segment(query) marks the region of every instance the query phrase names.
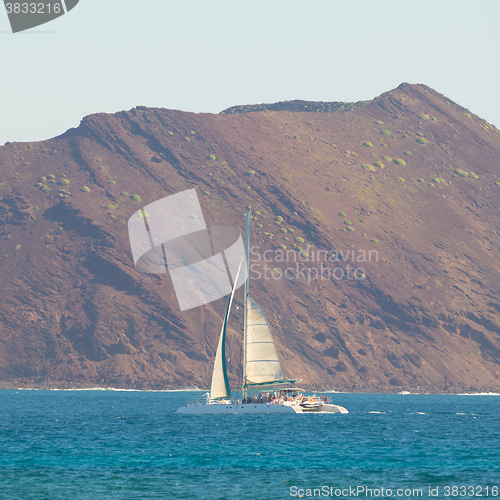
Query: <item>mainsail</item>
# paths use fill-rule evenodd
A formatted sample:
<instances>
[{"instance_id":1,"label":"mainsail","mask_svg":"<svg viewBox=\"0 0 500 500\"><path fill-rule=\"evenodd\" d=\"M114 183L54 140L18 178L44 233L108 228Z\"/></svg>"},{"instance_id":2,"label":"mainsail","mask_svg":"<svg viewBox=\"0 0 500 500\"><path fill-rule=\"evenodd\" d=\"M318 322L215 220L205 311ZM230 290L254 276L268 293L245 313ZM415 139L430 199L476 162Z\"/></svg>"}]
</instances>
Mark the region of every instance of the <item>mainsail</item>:
<instances>
[{"instance_id":1,"label":"mainsail","mask_svg":"<svg viewBox=\"0 0 500 500\"><path fill-rule=\"evenodd\" d=\"M284 381L277 351L274 342L270 326L260 306L248 295L246 302L246 318L247 316L246 343L245 347L246 353L246 365L244 386L284 382Z\"/></svg>"},{"instance_id":2,"label":"mainsail","mask_svg":"<svg viewBox=\"0 0 500 500\"><path fill-rule=\"evenodd\" d=\"M220 334L218 346L216 353L212 379L210 395L211 399L225 399L231 397L231 393L227 373L225 349L226 329L235 290L237 285L242 263L240 263L234 282Z\"/></svg>"}]
</instances>

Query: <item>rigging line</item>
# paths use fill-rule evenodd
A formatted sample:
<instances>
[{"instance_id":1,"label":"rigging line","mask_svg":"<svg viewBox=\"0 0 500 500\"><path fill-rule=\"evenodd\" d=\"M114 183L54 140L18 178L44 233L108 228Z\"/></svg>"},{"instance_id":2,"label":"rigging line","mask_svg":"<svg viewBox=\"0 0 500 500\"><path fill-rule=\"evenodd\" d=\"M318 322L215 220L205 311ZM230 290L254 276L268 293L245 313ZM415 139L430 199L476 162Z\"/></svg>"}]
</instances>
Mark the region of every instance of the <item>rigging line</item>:
<instances>
[{"instance_id":1,"label":"rigging line","mask_svg":"<svg viewBox=\"0 0 500 500\"><path fill-rule=\"evenodd\" d=\"M228 372L232 375L235 380L238 388L240 379L239 372L238 359L240 352L240 344L238 340L239 338L239 329L237 326L239 316L239 309L235 310L233 306L232 312L229 316L227 323L227 329L230 339L228 351L230 355L230 360L228 363ZM240 286L235 291L233 302L237 307L240 300L240 296L242 292L242 287ZM237 335L234 335L236 331Z\"/></svg>"},{"instance_id":2,"label":"rigging line","mask_svg":"<svg viewBox=\"0 0 500 500\"><path fill-rule=\"evenodd\" d=\"M240 334L237 338L242 340L238 340L239 353L239 357L240 363L238 368L237 377L238 389L241 390L243 383L243 374L244 352L244 339ZM243 312L244 304L244 287L240 287L238 291L238 295L241 312ZM238 316L238 326L237 331L241 332L243 324L242 314L240 313ZM243 396L243 392L240 399L242 400Z\"/></svg>"},{"instance_id":3,"label":"rigging line","mask_svg":"<svg viewBox=\"0 0 500 500\"><path fill-rule=\"evenodd\" d=\"M248 308L247 308L249 289L250 282L249 271L249 260L250 230L250 210L247 210L246 214L245 235L245 282L244 305L243 312L244 318L243 325L244 331L243 354L243 380L242 389L246 384L246 371L247 351L246 347L247 337L248 315ZM244 388L243 390L243 396L245 393Z\"/></svg>"},{"instance_id":4,"label":"rigging line","mask_svg":"<svg viewBox=\"0 0 500 500\"><path fill-rule=\"evenodd\" d=\"M227 362L228 375L232 374L233 371L232 366L233 368L234 351L234 334L233 336L234 328L234 311L233 314L230 314L227 320L226 327L227 334L226 341L228 348L226 352L226 356L229 355ZM236 290L233 299L233 305L234 303L239 290Z\"/></svg>"},{"instance_id":5,"label":"rigging line","mask_svg":"<svg viewBox=\"0 0 500 500\"><path fill-rule=\"evenodd\" d=\"M240 365L237 360L239 360L241 356L240 343L239 341L240 337L240 327L239 329L240 317L239 308L235 311L233 307L233 314L231 318L231 325L233 336L232 334L231 352L232 360L235 362L230 366L234 366L233 375L237 387L236 394L239 392L240 370ZM236 290L234 302L238 308L238 304L241 302L240 298L242 291L242 287L241 286Z\"/></svg>"}]
</instances>

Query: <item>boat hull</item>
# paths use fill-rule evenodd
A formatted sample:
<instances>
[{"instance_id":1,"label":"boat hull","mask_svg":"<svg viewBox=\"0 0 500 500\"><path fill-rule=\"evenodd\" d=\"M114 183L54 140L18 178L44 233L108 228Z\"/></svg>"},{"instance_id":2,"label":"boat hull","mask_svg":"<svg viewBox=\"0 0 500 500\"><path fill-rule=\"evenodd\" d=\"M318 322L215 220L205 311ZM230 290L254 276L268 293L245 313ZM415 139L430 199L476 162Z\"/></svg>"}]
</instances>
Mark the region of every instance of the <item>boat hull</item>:
<instances>
[{"instance_id":1,"label":"boat hull","mask_svg":"<svg viewBox=\"0 0 500 500\"><path fill-rule=\"evenodd\" d=\"M201 404L187 405L178 409L176 413L181 414L189 414L193 415L206 414L253 414L276 413L336 413L347 414L348 410L340 406L326 403L316 407L307 408L296 405L283 404L249 403L251 404L212 403L214 404Z\"/></svg>"},{"instance_id":2,"label":"boat hull","mask_svg":"<svg viewBox=\"0 0 500 500\"><path fill-rule=\"evenodd\" d=\"M343 407L336 405L326 403L319 406L309 407L311 408L303 407L302 409L303 413L338 413L347 414L348 410Z\"/></svg>"},{"instance_id":3,"label":"boat hull","mask_svg":"<svg viewBox=\"0 0 500 500\"><path fill-rule=\"evenodd\" d=\"M210 404L188 405L179 408L176 413L181 414L190 414L194 415L199 414L247 414L280 413L303 413L301 408L297 406L292 406L284 404L269 404L263 403L251 404Z\"/></svg>"}]
</instances>

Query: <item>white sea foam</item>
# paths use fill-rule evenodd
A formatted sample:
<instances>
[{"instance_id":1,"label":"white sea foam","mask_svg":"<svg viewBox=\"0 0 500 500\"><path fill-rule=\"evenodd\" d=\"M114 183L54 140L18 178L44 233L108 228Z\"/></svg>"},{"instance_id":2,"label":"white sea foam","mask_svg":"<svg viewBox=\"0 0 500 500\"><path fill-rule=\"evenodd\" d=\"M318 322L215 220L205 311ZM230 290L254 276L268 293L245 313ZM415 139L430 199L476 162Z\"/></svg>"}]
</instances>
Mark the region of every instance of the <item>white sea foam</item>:
<instances>
[{"instance_id":1,"label":"white sea foam","mask_svg":"<svg viewBox=\"0 0 500 500\"><path fill-rule=\"evenodd\" d=\"M488 392L484 392L480 393L465 393L457 394L455 395L462 396L500 396L500 393Z\"/></svg>"}]
</instances>

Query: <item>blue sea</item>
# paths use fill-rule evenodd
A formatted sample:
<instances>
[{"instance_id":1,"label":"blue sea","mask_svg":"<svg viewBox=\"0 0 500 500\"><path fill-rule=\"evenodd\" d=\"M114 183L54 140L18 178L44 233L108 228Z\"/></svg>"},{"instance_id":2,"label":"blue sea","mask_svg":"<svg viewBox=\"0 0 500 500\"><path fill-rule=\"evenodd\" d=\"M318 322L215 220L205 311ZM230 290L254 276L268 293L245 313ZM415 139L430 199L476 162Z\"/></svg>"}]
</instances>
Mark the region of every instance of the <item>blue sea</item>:
<instances>
[{"instance_id":1,"label":"blue sea","mask_svg":"<svg viewBox=\"0 0 500 500\"><path fill-rule=\"evenodd\" d=\"M350 414L260 415L217 415L191 416L174 414L176 409L198 393L95 390L64 391L0 390L0 499L107 499L263 499L310 498L409 498L500 497L500 395L434 395L334 394L334 402L347 408Z\"/></svg>"}]
</instances>

